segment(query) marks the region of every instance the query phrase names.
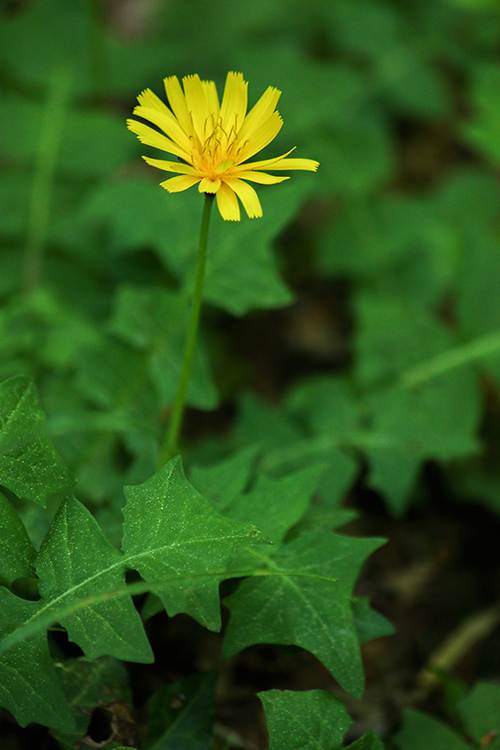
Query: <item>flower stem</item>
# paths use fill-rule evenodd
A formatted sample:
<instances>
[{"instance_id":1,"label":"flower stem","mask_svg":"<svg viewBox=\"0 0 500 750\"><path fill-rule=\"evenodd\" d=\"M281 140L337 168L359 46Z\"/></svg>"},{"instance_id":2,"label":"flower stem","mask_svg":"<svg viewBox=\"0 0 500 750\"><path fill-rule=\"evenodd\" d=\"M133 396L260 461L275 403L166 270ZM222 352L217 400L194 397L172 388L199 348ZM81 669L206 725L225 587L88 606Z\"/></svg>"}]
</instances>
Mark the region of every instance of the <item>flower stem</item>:
<instances>
[{"instance_id":1,"label":"flower stem","mask_svg":"<svg viewBox=\"0 0 500 750\"><path fill-rule=\"evenodd\" d=\"M166 439L160 453L160 466L164 464L178 453L177 447L178 437L181 429L190 374L195 350L203 293L207 253L207 243L211 212L215 195L206 193L200 231L197 271L192 303L191 315L184 353L181 375L177 392L173 407Z\"/></svg>"},{"instance_id":2,"label":"flower stem","mask_svg":"<svg viewBox=\"0 0 500 750\"><path fill-rule=\"evenodd\" d=\"M24 261L24 287L27 292L33 289L39 284L42 268L44 247L48 230L53 183L60 143L63 131L65 110L66 110L70 92L71 76L67 69L62 68L54 71L46 105L36 159L34 176L30 203Z\"/></svg>"}]
</instances>

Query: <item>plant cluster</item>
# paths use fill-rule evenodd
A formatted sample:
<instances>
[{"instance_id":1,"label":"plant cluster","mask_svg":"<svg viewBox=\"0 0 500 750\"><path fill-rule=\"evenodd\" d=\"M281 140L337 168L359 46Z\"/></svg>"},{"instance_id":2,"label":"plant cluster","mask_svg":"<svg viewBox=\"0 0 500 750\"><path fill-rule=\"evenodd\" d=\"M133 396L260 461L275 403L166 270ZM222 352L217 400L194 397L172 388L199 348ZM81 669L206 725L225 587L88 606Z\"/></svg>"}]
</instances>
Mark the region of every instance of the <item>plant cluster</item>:
<instances>
[{"instance_id":1,"label":"plant cluster","mask_svg":"<svg viewBox=\"0 0 500 750\"><path fill-rule=\"evenodd\" d=\"M393 728L356 727L348 709L363 696L366 681L361 646L396 631L355 587L367 559L387 540L342 529L372 502L399 524L408 513L427 514L430 504L430 466L456 506L472 499L494 518L500 510L500 10L495 0L267 0L246 4L202 0L110 5L98 0L5 1L0 8L0 747L81 750L226 750L265 747L267 733L271 750L461 750L500 747L500 688L494 670L467 688L441 673L447 691L439 719L408 699ZM259 648L299 665L301 657L321 676L258 685L260 724L248 740L217 714L229 666ZM198 73L222 89L228 71L242 71L249 82L250 109L264 91L264 103L238 142L243 77L230 73L234 102L228 95L208 128L205 109L186 141L149 89L159 92L167 76L170 107L180 106L174 77ZM203 200L198 191L216 196L202 286L195 281ZM158 175L140 160L180 175L160 189ZM193 324L192 297L204 302L199 329ZM147 145L140 145L125 125L142 90L131 128ZM313 170L295 173L284 184L274 170ZM209 214L205 210L201 244L206 250ZM188 83L212 97L212 84ZM500 620L492 609L485 632Z\"/></svg>"}]
</instances>

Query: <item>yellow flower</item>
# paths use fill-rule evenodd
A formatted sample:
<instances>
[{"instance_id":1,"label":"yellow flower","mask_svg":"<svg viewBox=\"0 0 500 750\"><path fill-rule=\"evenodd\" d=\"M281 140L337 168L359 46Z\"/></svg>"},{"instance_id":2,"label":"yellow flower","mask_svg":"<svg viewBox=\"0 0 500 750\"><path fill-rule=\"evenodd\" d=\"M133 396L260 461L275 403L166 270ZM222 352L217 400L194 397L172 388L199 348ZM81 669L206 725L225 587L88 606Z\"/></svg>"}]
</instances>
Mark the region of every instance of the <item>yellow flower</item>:
<instances>
[{"instance_id":1,"label":"yellow flower","mask_svg":"<svg viewBox=\"0 0 500 750\"><path fill-rule=\"evenodd\" d=\"M303 158L286 158L294 149L279 157L250 163L246 161L268 145L280 131L283 121L275 108L281 92L270 86L252 109L247 113L247 85L241 73L229 72L227 78L221 104L213 81L201 81L198 75L183 77L183 91L176 76L165 78L164 83L170 108L149 89L140 94L133 114L153 124L157 130L133 119L127 121L128 128L137 135L141 142L178 157L178 161L167 161L143 157L149 165L180 175L160 183L168 192L180 192L198 183L198 192L215 194L221 217L226 220L240 220L239 198L250 218L262 216L262 208L256 192L245 180L261 184L272 184L281 182L289 177L271 175L260 170L301 170L316 171L319 162Z\"/></svg>"}]
</instances>

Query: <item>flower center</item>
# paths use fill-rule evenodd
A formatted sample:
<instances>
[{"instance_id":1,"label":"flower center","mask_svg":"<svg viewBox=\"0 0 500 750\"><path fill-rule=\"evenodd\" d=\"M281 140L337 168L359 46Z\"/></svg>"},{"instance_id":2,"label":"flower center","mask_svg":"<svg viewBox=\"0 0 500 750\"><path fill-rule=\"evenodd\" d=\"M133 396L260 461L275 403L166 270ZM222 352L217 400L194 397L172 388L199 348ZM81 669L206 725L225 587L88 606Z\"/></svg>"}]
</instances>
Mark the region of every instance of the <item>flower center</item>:
<instances>
[{"instance_id":1,"label":"flower center","mask_svg":"<svg viewBox=\"0 0 500 750\"><path fill-rule=\"evenodd\" d=\"M236 123L227 133L222 126L221 120L215 121L215 116L211 115L204 124L204 141L200 140L195 133L192 137L193 141L193 166L203 172L211 179L218 179L222 173L226 171L236 162L240 149L236 127Z\"/></svg>"}]
</instances>

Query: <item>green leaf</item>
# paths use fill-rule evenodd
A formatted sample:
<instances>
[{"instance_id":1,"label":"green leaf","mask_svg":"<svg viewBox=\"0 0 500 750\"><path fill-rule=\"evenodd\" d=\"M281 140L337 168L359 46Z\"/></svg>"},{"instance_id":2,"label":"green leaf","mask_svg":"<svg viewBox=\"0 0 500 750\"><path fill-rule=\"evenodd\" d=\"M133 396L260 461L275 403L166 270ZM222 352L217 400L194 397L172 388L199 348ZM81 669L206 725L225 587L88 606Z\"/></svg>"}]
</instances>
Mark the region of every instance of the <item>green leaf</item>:
<instances>
[{"instance_id":1,"label":"green leaf","mask_svg":"<svg viewBox=\"0 0 500 750\"><path fill-rule=\"evenodd\" d=\"M368 599L364 597L354 597L352 603L354 621L360 643L364 643L375 638L390 636L395 634L396 628L382 615L378 612L372 609Z\"/></svg>"},{"instance_id":2,"label":"green leaf","mask_svg":"<svg viewBox=\"0 0 500 750\"><path fill-rule=\"evenodd\" d=\"M135 145L122 120L115 115L108 112L73 107L66 113L58 156L58 172L67 175L76 175L84 177L107 175L125 160L135 149ZM43 120L45 106L23 97L8 95L0 99L0 118L4 123L3 136L0 146L0 155L4 158L15 159L24 164L32 162L37 151L40 137L40 124Z\"/></svg>"},{"instance_id":3,"label":"green leaf","mask_svg":"<svg viewBox=\"0 0 500 750\"><path fill-rule=\"evenodd\" d=\"M0 704L11 712L22 727L31 722L46 724L62 731L74 731L74 721L57 677L55 667L49 654L46 631L28 637L24 642L13 647L0 658ZM7 590L0 587L0 630L2 637L6 637L35 615L39 608L38 602L29 602L15 596Z\"/></svg>"},{"instance_id":4,"label":"green leaf","mask_svg":"<svg viewBox=\"0 0 500 750\"><path fill-rule=\"evenodd\" d=\"M463 720L468 733L481 745L481 740L491 732L500 735L500 688L498 685L481 681L477 683L471 691L457 706L457 710Z\"/></svg>"},{"instance_id":5,"label":"green leaf","mask_svg":"<svg viewBox=\"0 0 500 750\"><path fill-rule=\"evenodd\" d=\"M375 734L373 732L369 732L361 738L355 742L348 746L349 750L384 750L385 746L381 739Z\"/></svg>"},{"instance_id":6,"label":"green leaf","mask_svg":"<svg viewBox=\"0 0 500 750\"><path fill-rule=\"evenodd\" d=\"M414 709L405 709L403 713L403 720L402 727L394 739L396 746L402 750L420 750L424 747L428 750L470 750L470 745L463 740L453 731L443 723Z\"/></svg>"},{"instance_id":7,"label":"green leaf","mask_svg":"<svg viewBox=\"0 0 500 750\"><path fill-rule=\"evenodd\" d=\"M111 331L136 348L148 351L151 379L156 384L161 406L170 405L175 397L181 373L183 353L187 335L187 322L189 318L189 303L185 295L170 293L161 288L143 288L127 285L119 288L115 303L115 309L110 324ZM211 374L207 355L201 339L196 347L190 380L188 385L187 402L191 406L203 409L214 409L218 403L218 393Z\"/></svg>"},{"instance_id":8,"label":"green leaf","mask_svg":"<svg viewBox=\"0 0 500 750\"><path fill-rule=\"evenodd\" d=\"M252 446L249 448L238 452L219 462L208 466L200 465L191 466L189 477L192 484L205 496L213 502L214 507L218 510L223 510L237 497L244 492L249 483L259 450L256 446Z\"/></svg>"},{"instance_id":9,"label":"green leaf","mask_svg":"<svg viewBox=\"0 0 500 750\"><path fill-rule=\"evenodd\" d=\"M270 738L270 750L340 750L344 734L353 722L341 701L330 693L320 690L313 690L300 692L272 690L258 694L264 707Z\"/></svg>"},{"instance_id":10,"label":"green leaf","mask_svg":"<svg viewBox=\"0 0 500 750\"><path fill-rule=\"evenodd\" d=\"M381 540L349 538L328 532L304 534L274 553L265 549L249 553L255 564L263 566L258 573L243 581L236 592L224 601L232 613L225 635L224 652L227 657L253 644L264 643L295 645L310 651L325 665L343 688L357 696L362 694L364 680L357 636L353 621L352 600L352 589L361 567L367 556L382 544Z\"/></svg>"},{"instance_id":11,"label":"green leaf","mask_svg":"<svg viewBox=\"0 0 500 750\"><path fill-rule=\"evenodd\" d=\"M190 614L207 627L220 628L219 582L231 576L228 565L239 552L264 540L255 527L222 517L186 481L178 457L141 486L126 488L127 504L124 513L124 554L120 554L107 542L93 517L77 500L69 499L63 502L41 547L36 566L40 579L41 601L25 602L3 590L9 606L0 622L0 671L9 674L16 668L16 679L9 677L4 693L5 706L23 721L38 721L63 731L75 731L62 717L68 713L61 693L57 700L59 712L45 708L48 692L55 695L54 680L45 683L44 673L50 666L46 649L46 628L58 621L67 628L69 637L83 648L88 659L107 654L118 658L149 662L153 656L125 581L125 571L129 568L139 571L147 583L141 583L138 589L142 592L150 588L156 591L171 615L181 612ZM29 691L23 693L23 681L29 673L28 683Z\"/></svg>"},{"instance_id":12,"label":"green leaf","mask_svg":"<svg viewBox=\"0 0 500 750\"><path fill-rule=\"evenodd\" d=\"M33 381L26 377L20 376L11 378L0 384L0 482L19 496L33 500L44 507L48 496L69 486L73 482L70 473L44 433L46 417L41 408Z\"/></svg>"},{"instance_id":13,"label":"green leaf","mask_svg":"<svg viewBox=\"0 0 500 750\"><path fill-rule=\"evenodd\" d=\"M310 504L313 495L324 472L324 465L318 464L290 474L277 480L271 479L265 476L260 476L254 488L247 493L238 495L224 510L224 514L233 519L244 521L253 521L258 524L260 530L275 544L280 544L289 530L302 519Z\"/></svg>"},{"instance_id":14,"label":"green leaf","mask_svg":"<svg viewBox=\"0 0 500 750\"><path fill-rule=\"evenodd\" d=\"M45 609L63 600L68 608L86 601L86 606L60 618L60 623L67 629L69 638L80 646L90 660L106 654L119 659L143 662L152 662L154 658L137 612L130 597L125 599L103 601L93 604L93 599L125 586L125 564L122 555L107 542L96 521L80 502L69 498L63 502L41 547L36 566L40 582L40 591Z\"/></svg>"},{"instance_id":15,"label":"green leaf","mask_svg":"<svg viewBox=\"0 0 500 750\"><path fill-rule=\"evenodd\" d=\"M221 580L228 577L227 567L242 547L265 540L254 526L225 518L215 511L184 477L179 459L175 459L139 487L125 487L127 504L124 510L124 556L147 582L156 582L164 577L168 579L168 586L156 590L170 617L180 612L189 614L209 629L218 630L221 624L220 605L218 588Z\"/></svg>"},{"instance_id":16,"label":"green leaf","mask_svg":"<svg viewBox=\"0 0 500 750\"><path fill-rule=\"evenodd\" d=\"M165 686L153 695L149 702L150 721L146 740L147 750L211 750L213 736L213 725L215 718L215 683L216 675L212 673L200 673Z\"/></svg>"},{"instance_id":17,"label":"green leaf","mask_svg":"<svg viewBox=\"0 0 500 750\"><path fill-rule=\"evenodd\" d=\"M31 542L24 526L12 505L4 495L0 492L0 526L1 532L0 555L0 585L10 586L12 582L18 578L32 576L34 572L34 562L36 555L36 551Z\"/></svg>"},{"instance_id":18,"label":"green leaf","mask_svg":"<svg viewBox=\"0 0 500 750\"><path fill-rule=\"evenodd\" d=\"M500 160L500 138L499 134L500 120L500 99L498 93L498 88L500 84L500 69L496 63L485 62L487 63L474 66L470 96L473 109L472 116L462 128L465 141L487 157L496 165Z\"/></svg>"}]
</instances>

